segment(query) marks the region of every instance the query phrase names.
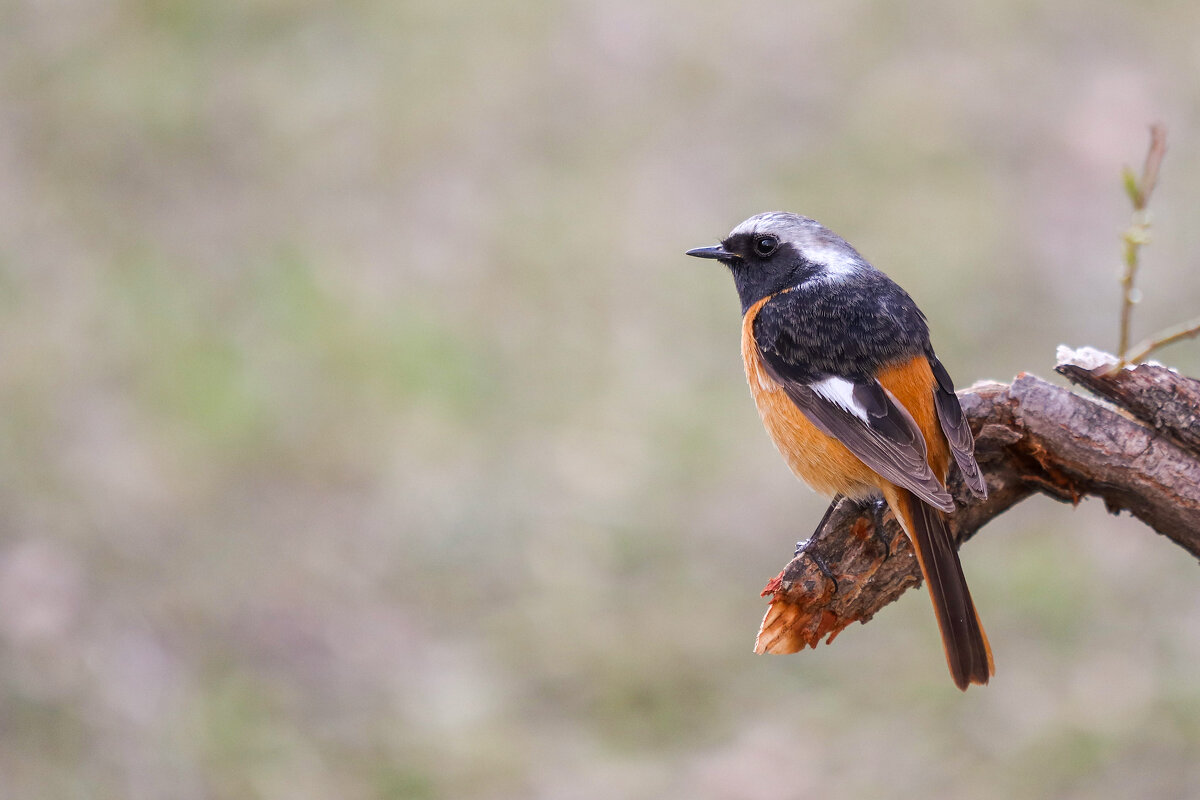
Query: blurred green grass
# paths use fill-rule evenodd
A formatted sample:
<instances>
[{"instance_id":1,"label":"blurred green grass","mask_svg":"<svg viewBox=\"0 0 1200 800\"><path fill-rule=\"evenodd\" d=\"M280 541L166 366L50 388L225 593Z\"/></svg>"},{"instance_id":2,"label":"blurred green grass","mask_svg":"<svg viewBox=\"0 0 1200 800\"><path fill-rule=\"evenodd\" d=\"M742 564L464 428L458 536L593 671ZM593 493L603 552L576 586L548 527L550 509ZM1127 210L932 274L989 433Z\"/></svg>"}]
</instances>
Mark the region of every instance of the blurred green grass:
<instances>
[{"instance_id":1,"label":"blurred green grass","mask_svg":"<svg viewBox=\"0 0 1200 800\"><path fill-rule=\"evenodd\" d=\"M1127 519L1035 500L1007 514L964 549L964 561L997 654L996 683L960 697L946 678L926 598L914 592L829 647L779 660L752 656L762 586L817 521L823 504L793 481L760 429L737 362L737 304L725 274L682 257L756 211L784 207L822 219L908 288L929 315L939 351L960 384L1049 368L1058 342L1111 346L1116 337L1118 234L1126 221L1119 166L1141 161L1147 122L1162 118L1172 131L1136 320L1139 335L1195 313L1200 122L1190 41L1200 14L1192 3L1008 4L550 3L20 3L0 12L0 526L0 797L730 797L1181 797L1200 791L1199 618L1192 560ZM1188 373L1200 372L1196 347L1185 343L1163 355Z\"/></svg>"}]
</instances>

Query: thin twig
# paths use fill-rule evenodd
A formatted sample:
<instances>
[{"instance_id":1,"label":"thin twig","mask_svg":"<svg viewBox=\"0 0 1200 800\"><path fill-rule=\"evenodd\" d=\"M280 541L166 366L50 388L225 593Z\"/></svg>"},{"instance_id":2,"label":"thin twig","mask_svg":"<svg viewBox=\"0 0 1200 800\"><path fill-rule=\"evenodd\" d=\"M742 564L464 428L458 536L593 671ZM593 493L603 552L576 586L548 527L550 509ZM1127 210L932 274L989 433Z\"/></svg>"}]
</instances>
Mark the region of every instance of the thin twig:
<instances>
[{"instance_id":1,"label":"thin twig","mask_svg":"<svg viewBox=\"0 0 1200 800\"><path fill-rule=\"evenodd\" d=\"M1127 363L1141 363L1153 352L1161 348L1178 341L1200 335L1200 316L1188 321L1167 329L1154 336L1139 343L1123 361Z\"/></svg>"},{"instance_id":2,"label":"thin twig","mask_svg":"<svg viewBox=\"0 0 1200 800\"><path fill-rule=\"evenodd\" d=\"M1144 195L1144 202L1148 203L1150 197L1156 186L1160 167L1166 151L1166 127L1160 123L1155 123L1150 126L1151 142L1143 168L1142 190Z\"/></svg>"},{"instance_id":3,"label":"thin twig","mask_svg":"<svg viewBox=\"0 0 1200 800\"><path fill-rule=\"evenodd\" d=\"M1135 285L1136 274L1139 266L1139 252L1141 247L1149 241L1150 220L1147 211L1149 201L1157 182L1159 171L1166 149L1166 130L1163 125L1156 123L1150 126L1151 139L1140 181L1128 167L1124 172L1124 185L1134 209L1132 223L1122 236L1124 247L1124 269L1121 280L1122 292L1122 305L1120 317L1119 344L1117 351L1120 356L1119 369L1129 362L1128 353L1132 308L1139 298Z\"/></svg>"}]
</instances>

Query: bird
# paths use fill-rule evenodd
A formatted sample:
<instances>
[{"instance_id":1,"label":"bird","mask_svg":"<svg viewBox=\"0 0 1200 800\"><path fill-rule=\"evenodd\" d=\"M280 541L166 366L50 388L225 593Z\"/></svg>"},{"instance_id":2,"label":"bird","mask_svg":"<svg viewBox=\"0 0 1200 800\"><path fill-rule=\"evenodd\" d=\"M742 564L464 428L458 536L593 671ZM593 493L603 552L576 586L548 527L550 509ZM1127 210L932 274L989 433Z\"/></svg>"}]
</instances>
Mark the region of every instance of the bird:
<instances>
[{"instance_id":1,"label":"bird","mask_svg":"<svg viewBox=\"0 0 1200 800\"><path fill-rule=\"evenodd\" d=\"M738 224L720 244L688 250L686 255L718 261L730 270L742 309L741 349L747 381L766 430L795 475L819 493L863 502L883 497L911 543L929 591L951 676L958 689L987 682L995 672L991 649L968 588L946 515L956 508L945 484L953 461L971 493L986 498L987 486L974 454L974 439L947 371L934 353L926 317L909 295L840 236L809 217L778 211L758 214Z\"/></svg>"}]
</instances>

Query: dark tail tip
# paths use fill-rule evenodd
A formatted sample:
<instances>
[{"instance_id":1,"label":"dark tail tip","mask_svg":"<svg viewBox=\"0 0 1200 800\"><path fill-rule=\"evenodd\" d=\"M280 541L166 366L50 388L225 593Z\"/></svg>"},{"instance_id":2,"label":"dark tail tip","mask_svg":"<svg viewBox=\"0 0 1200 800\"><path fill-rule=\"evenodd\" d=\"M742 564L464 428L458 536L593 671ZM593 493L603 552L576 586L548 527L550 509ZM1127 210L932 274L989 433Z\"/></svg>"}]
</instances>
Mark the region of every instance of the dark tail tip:
<instances>
[{"instance_id":1,"label":"dark tail tip","mask_svg":"<svg viewBox=\"0 0 1200 800\"><path fill-rule=\"evenodd\" d=\"M959 690L966 691L970 685L986 685L994 672L994 664L990 646L983 628L979 622L977 614L973 614L975 622L967 627L973 630L968 634L965 647L957 647L952 650L944 635L942 640L946 646L946 658L954 681Z\"/></svg>"}]
</instances>

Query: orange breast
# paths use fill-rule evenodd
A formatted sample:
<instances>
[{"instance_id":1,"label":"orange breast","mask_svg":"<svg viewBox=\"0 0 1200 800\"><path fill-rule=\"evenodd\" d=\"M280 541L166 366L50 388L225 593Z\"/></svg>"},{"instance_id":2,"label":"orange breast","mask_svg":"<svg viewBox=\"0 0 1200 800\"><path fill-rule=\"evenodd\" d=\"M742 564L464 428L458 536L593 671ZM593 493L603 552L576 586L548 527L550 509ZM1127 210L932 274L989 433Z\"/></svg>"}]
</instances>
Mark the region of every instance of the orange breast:
<instances>
[{"instance_id":1,"label":"orange breast","mask_svg":"<svg viewBox=\"0 0 1200 800\"><path fill-rule=\"evenodd\" d=\"M753 320L768 297L749 308L743 319L742 336L742 354L748 383L766 430L793 472L816 491L829 496L837 494L860 497L874 493L883 488L887 482L850 452L841 442L817 429L798 409L780 385L767 373L753 336ZM921 356L885 369L876 377L913 416L925 435L929 451L929 461L936 474L945 477L948 460L948 448L936 417L934 402L934 379L927 360Z\"/></svg>"}]
</instances>

